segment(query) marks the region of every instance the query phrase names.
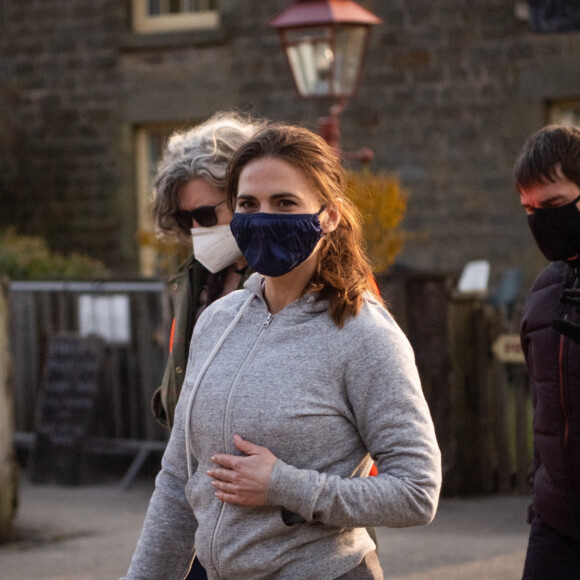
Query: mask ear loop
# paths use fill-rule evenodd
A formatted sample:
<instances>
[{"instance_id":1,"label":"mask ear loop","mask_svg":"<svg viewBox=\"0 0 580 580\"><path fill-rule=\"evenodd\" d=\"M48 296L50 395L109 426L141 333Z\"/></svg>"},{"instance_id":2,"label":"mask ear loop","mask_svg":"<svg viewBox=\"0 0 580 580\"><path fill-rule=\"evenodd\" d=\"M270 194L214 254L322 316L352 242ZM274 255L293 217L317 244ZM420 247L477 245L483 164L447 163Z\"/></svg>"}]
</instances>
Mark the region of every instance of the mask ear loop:
<instances>
[{"instance_id":1,"label":"mask ear loop","mask_svg":"<svg viewBox=\"0 0 580 580\"><path fill-rule=\"evenodd\" d=\"M315 215L318 221L319 226L320 226L319 217L323 211L325 211L327 208L326 204L325 206L324 204L321 208ZM327 235L326 231L321 233L321 238L326 237Z\"/></svg>"}]
</instances>

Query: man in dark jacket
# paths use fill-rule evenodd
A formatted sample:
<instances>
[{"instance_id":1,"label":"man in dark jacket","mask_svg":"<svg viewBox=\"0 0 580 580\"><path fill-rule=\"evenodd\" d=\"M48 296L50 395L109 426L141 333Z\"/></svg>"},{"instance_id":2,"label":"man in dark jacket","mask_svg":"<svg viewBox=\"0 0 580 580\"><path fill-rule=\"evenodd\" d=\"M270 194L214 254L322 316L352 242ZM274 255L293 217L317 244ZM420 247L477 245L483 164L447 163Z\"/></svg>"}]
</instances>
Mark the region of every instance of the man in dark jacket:
<instances>
[{"instance_id":1,"label":"man in dark jacket","mask_svg":"<svg viewBox=\"0 0 580 580\"><path fill-rule=\"evenodd\" d=\"M580 242L580 128L551 125L537 132L527 140L515 164L515 184L537 245L551 263L541 272L534 283L523 312L521 331L522 345L532 381L534 412L534 456L531 475L533 501L529 516L531 527L523 580L563 579L580 579Z\"/></svg>"}]
</instances>

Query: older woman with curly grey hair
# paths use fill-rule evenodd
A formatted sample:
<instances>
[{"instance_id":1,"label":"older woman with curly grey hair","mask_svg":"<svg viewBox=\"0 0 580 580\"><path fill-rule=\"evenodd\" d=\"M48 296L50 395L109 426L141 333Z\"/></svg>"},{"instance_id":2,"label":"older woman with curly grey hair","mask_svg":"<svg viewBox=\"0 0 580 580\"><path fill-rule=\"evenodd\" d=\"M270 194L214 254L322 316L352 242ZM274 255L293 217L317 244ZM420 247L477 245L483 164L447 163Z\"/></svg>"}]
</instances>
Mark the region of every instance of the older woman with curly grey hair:
<instances>
[{"instance_id":1,"label":"older woman with curly grey hair","mask_svg":"<svg viewBox=\"0 0 580 580\"><path fill-rule=\"evenodd\" d=\"M206 194L211 189L212 196L208 200L202 199L202 203L213 200L225 201L225 175L227 165L234 152L254 134L264 123L247 119L236 113L217 113L203 123L189 130L174 133L169 140L154 181L154 191L153 212L156 225L161 236L166 237L176 236L182 238L189 237L192 227L210 227L227 219L229 214L226 206L215 211L205 210L206 206L193 202L188 204L190 196L204 198L203 193L196 186L203 185ZM204 207L204 211L191 214L200 207ZM201 217L203 224L196 221L196 215Z\"/></svg>"},{"instance_id":2,"label":"older woman with curly grey hair","mask_svg":"<svg viewBox=\"0 0 580 580\"><path fill-rule=\"evenodd\" d=\"M239 250L229 228L232 215L226 203L225 190L225 178L227 164L237 149L252 137L255 132L263 126L264 122L246 118L236 113L225 112L216 114L203 123L189 130L175 133L170 137L154 182L153 217L159 237L184 240L193 239L193 254L179 269L178 273L169 282L173 313L169 355L161 386L155 392L152 403L153 412L158 421L170 429L173 424L175 409L183 383L193 328L201 312L213 301L240 287L248 276L246 261ZM207 578L204 569L195 560L188 580Z\"/></svg>"},{"instance_id":3,"label":"older woman with curly grey hair","mask_svg":"<svg viewBox=\"0 0 580 580\"><path fill-rule=\"evenodd\" d=\"M255 134L265 123L246 118L237 113L217 113L203 123L189 130L175 133L170 137L154 181L153 215L158 235L163 238L193 239L193 255L181 266L177 275L170 280L174 317L170 348L170 356L162 386L156 392L153 403L154 414L165 426L172 427L174 410L183 380L193 326L201 313L211 302L239 287L244 277L246 263L230 231L231 213L225 201L225 177L227 164L237 149Z\"/></svg>"}]
</instances>

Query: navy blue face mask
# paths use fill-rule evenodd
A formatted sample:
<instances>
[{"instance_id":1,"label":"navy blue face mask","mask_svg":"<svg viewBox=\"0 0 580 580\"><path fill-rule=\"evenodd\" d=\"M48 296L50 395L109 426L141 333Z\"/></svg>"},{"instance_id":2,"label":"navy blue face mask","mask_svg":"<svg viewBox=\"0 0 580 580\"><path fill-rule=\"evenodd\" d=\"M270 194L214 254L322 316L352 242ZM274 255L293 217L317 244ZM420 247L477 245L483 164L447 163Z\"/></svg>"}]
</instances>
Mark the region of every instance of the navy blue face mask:
<instances>
[{"instance_id":1,"label":"navy blue face mask","mask_svg":"<svg viewBox=\"0 0 580 580\"><path fill-rule=\"evenodd\" d=\"M324 210L324 206L318 213L312 214L239 213L235 213L230 224L231 231L241 251L252 269L261 274L272 277L281 276L289 272L307 259L313 252L318 242L324 234L319 222L319 215Z\"/></svg>"}]
</instances>

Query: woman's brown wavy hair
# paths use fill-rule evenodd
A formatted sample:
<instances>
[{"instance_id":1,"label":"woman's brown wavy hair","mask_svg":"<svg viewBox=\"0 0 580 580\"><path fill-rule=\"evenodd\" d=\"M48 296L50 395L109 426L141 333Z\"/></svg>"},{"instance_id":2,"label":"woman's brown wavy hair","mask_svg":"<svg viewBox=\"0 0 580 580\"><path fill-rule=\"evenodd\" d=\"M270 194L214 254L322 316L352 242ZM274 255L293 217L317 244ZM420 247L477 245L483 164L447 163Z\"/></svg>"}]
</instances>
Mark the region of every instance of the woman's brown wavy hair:
<instances>
[{"instance_id":1,"label":"woman's brown wavy hair","mask_svg":"<svg viewBox=\"0 0 580 580\"><path fill-rule=\"evenodd\" d=\"M260 131L238 149L230 161L226 175L226 199L232 214L235 209L240 173L252 161L262 158L280 159L292 165L302 172L317 193L322 207L339 206L342 199L341 219L336 229L323 237L316 271L304 292L318 292L319 300L328 300L331 316L337 327L342 327L347 317L357 315L362 307L365 292L371 292L379 299L370 265L365 253L360 214L356 207L346 196L346 177L338 154L321 137L302 127L283 124L272 124Z\"/></svg>"}]
</instances>

